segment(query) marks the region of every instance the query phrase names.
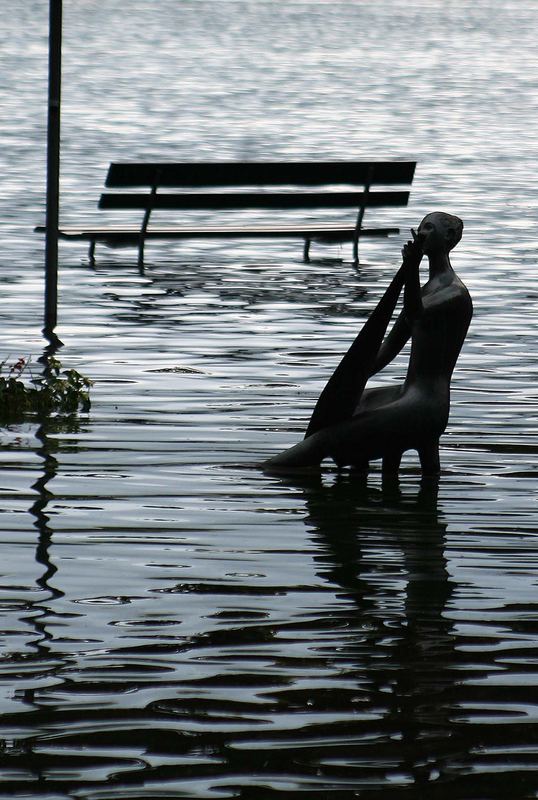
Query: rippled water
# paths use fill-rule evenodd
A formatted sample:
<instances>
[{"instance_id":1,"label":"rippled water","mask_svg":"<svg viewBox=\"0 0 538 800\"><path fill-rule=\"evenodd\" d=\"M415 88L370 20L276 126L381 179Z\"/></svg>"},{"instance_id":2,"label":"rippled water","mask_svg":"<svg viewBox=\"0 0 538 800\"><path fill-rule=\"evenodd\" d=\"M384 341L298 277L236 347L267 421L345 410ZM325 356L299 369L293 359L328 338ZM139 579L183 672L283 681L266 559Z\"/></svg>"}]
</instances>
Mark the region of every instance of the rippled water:
<instances>
[{"instance_id":1,"label":"rippled water","mask_svg":"<svg viewBox=\"0 0 538 800\"><path fill-rule=\"evenodd\" d=\"M177 797L447 798L516 800L538 797L537 610L538 563L536 461L538 453L536 163L537 63L535 2L246 2L77 0L64 8L63 221L91 220L110 160L416 158L418 165L409 208L378 216L404 230L438 207L463 216L467 229L453 261L474 297L475 317L455 375L450 426L442 441L443 474L439 484L421 483L416 458L406 457L399 485L383 483L377 467L365 483L325 470L320 478L294 481L265 476L255 465L299 438L321 386L397 266L402 238L364 243L360 270L353 269L348 248L315 248L311 265L302 264L300 242L150 244L146 275L137 274L134 251L97 249L97 269L89 269L83 245L61 244L60 322L61 360L95 379L92 410L76 426L16 424L1 429L1 545L0 796L87 799ZM0 27L2 176L0 244L1 358L41 353L43 242L31 231L43 218L47 3L29 0L14 5ZM387 382L402 374L404 358L387 371Z\"/></svg>"}]
</instances>

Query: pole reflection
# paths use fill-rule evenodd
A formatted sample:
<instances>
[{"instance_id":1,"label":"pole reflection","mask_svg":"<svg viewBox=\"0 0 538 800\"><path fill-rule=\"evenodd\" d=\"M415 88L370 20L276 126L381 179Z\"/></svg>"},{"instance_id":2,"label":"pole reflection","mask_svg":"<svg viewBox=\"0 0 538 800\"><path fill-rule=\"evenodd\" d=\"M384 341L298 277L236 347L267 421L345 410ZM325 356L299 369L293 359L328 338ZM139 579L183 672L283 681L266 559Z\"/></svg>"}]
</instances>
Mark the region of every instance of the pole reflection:
<instances>
[{"instance_id":1,"label":"pole reflection","mask_svg":"<svg viewBox=\"0 0 538 800\"><path fill-rule=\"evenodd\" d=\"M35 451L42 460L42 472L31 488L36 492L36 499L28 511L34 516L34 525L38 531L38 538L36 547L35 558L38 564L42 565L44 572L35 580L38 587L49 594L50 600L63 596L63 592L50 583L57 570L50 558L50 548L52 544L53 531L50 525L50 518L47 512L48 505L53 496L48 487L57 474L58 464L55 454L57 447L54 438L50 436L52 424L50 420L42 420L34 434L39 444Z\"/></svg>"},{"instance_id":2,"label":"pole reflection","mask_svg":"<svg viewBox=\"0 0 538 800\"><path fill-rule=\"evenodd\" d=\"M39 476L31 487L35 494L35 499L29 510L38 533L34 557L39 569L35 582L38 592L38 600L32 604L32 612L27 618L28 623L35 633L35 638L30 642L39 659L47 659L50 668L51 653L49 644L54 637L48 627L48 623L51 617L56 616L51 607L50 603L64 596L64 592L55 586L53 580L57 570L50 555L54 532L50 524L50 517L47 512L52 496L49 486L56 476L58 469L58 461L56 457L58 446L55 438L51 435L57 427L54 418L44 412L39 418L35 436L38 444L35 451L42 463ZM44 375L48 367L48 357L54 354L57 348L53 343L45 348L43 356L39 359L43 366ZM24 698L26 703L35 705L34 688L26 688ZM57 659L58 669L62 666L62 659Z\"/></svg>"}]
</instances>

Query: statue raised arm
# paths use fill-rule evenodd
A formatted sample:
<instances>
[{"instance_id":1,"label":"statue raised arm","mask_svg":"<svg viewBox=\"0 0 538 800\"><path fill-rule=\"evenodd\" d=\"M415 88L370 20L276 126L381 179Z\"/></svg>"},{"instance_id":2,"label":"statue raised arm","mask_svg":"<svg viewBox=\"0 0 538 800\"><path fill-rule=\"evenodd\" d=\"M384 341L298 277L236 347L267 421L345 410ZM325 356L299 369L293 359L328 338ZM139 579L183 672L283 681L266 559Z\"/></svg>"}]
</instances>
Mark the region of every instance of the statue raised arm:
<instances>
[{"instance_id":1,"label":"statue raised arm","mask_svg":"<svg viewBox=\"0 0 538 800\"><path fill-rule=\"evenodd\" d=\"M458 218L441 212L435 212L425 217L413 237L403 248L403 262L392 282L323 390L314 410L303 441L265 462L263 469L280 472L318 465L328 456L340 467L351 466L365 471L370 460L381 458L384 473L397 473L403 452L413 449L418 451L423 475L439 474L439 439L448 422L451 376L472 318L472 303L469 293L451 266L449 253L462 237L463 224ZM380 371L395 358L410 337L411 349L406 378L401 385L365 389L368 378ZM385 334L402 287L404 291L403 309L389 333ZM429 279L421 289L419 269L423 253L429 259Z\"/></svg>"}]
</instances>

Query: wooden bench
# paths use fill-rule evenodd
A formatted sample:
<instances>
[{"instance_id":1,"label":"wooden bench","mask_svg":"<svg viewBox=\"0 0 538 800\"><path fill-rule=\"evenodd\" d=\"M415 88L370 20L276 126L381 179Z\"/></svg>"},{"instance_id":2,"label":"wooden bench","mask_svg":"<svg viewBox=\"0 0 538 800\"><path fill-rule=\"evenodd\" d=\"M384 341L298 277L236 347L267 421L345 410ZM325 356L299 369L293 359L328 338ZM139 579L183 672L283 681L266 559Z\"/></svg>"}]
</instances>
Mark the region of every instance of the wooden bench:
<instances>
[{"instance_id":1,"label":"wooden bench","mask_svg":"<svg viewBox=\"0 0 538 800\"><path fill-rule=\"evenodd\" d=\"M146 191L106 192L100 196L99 208L106 210L141 210L142 218L138 225L97 227L61 227L59 234L62 239L90 241L89 260L95 264L95 243L100 242L113 246L137 245L139 266L143 266L145 242L156 239L276 237L281 238L300 238L304 240L303 257L308 262L311 240L331 243L352 241L354 259L358 262L358 242L360 237L383 237L400 233L397 227L362 227L366 208L408 205L409 191L372 190L373 186L399 186L412 183L416 162L294 162L111 163L105 185L107 189L132 189L142 186ZM321 222L305 222L295 217L295 221L273 224L270 217L267 222L219 225L214 224L153 226L154 212L165 210L188 212L195 210L216 212L249 209L285 213L298 210L347 209L348 220L325 219Z\"/></svg>"}]
</instances>

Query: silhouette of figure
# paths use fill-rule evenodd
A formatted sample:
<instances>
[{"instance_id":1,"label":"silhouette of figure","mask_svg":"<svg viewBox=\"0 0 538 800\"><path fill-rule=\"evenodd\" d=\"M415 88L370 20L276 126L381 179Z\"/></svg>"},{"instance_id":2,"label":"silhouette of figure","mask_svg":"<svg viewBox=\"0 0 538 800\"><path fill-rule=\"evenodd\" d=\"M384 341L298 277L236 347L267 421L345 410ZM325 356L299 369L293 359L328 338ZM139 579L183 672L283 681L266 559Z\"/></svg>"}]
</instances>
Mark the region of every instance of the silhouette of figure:
<instances>
[{"instance_id":1,"label":"silhouette of figure","mask_svg":"<svg viewBox=\"0 0 538 800\"><path fill-rule=\"evenodd\" d=\"M264 470L280 472L319 465L324 458L331 457L338 467L350 466L367 472L369 460L382 458L382 472L397 474L403 453L408 450L418 450L423 475L436 475L440 473L439 440L448 422L451 377L472 317L472 303L469 293L451 266L449 253L462 237L463 223L458 217L436 211L425 217L402 250L403 264L322 392L314 410L303 441L265 462ZM364 389L368 378L380 371L396 357L410 337L411 351L406 378L401 385ZM403 309L389 334L385 334L402 288L404 287ZM424 253L429 259L429 279L421 290L419 268Z\"/></svg>"}]
</instances>

